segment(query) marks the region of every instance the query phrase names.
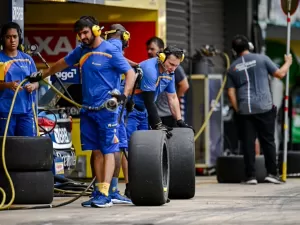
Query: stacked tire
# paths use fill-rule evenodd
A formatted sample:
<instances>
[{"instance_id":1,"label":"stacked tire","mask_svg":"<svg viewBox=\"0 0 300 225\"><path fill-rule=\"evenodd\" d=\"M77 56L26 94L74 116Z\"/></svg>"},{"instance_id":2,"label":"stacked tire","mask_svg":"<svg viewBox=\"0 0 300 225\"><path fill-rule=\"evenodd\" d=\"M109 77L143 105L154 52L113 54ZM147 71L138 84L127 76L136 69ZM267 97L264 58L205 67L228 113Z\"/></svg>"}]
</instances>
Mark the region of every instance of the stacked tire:
<instances>
[{"instance_id":1,"label":"stacked tire","mask_svg":"<svg viewBox=\"0 0 300 225\"><path fill-rule=\"evenodd\" d=\"M15 136L13 137L7 137L5 147L5 157L6 167L14 185L15 193L15 199L13 204L50 204L53 200L53 192L54 180L52 171L53 155L53 148L51 139L48 137L19 137ZM0 187L4 189L6 194L6 203L10 202L12 195L12 193L9 181L3 169L2 152L0 155ZM0 143L2 144L4 138L0 136ZM0 195L0 203L3 197Z\"/></svg>"},{"instance_id":2,"label":"stacked tire","mask_svg":"<svg viewBox=\"0 0 300 225\"><path fill-rule=\"evenodd\" d=\"M134 204L138 206L159 206L165 204L167 201L168 197L172 199L188 199L194 197L195 193L195 156L194 135L192 130L187 128L175 128L172 132L173 136L168 140L164 131L154 130L137 131L133 133L130 140L128 160L129 180L131 195L131 199Z\"/></svg>"}]
</instances>

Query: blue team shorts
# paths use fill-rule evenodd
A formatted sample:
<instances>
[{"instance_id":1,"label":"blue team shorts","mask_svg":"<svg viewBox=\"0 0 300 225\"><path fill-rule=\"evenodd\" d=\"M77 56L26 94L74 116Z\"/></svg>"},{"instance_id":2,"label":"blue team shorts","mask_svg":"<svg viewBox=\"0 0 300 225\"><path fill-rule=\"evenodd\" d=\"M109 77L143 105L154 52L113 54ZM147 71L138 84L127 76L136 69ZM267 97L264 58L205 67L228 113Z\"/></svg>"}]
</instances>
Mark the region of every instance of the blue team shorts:
<instances>
[{"instance_id":1,"label":"blue team shorts","mask_svg":"<svg viewBox=\"0 0 300 225\"><path fill-rule=\"evenodd\" d=\"M82 149L83 151L88 150L100 150L104 154L114 153L119 151L119 140L117 136L118 120L117 122L118 116L118 111L114 112L111 112L105 109L98 111L93 111L81 110L80 117L80 132Z\"/></svg>"},{"instance_id":2,"label":"blue team shorts","mask_svg":"<svg viewBox=\"0 0 300 225\"><path fill-rule=\"evenodd\" d=\"M126 127L124 122L126 114L126 109L124 109L122 116L122 118L119 125L118 126L118 130L119 146L121 148L126 148L127 150L128 146L127 137ZM122 107L120 107L119 110L119 115L120 115Z\"/></svg>"},{"instance_id":3,"label":"blue team shorts","mask_svg":"<svg viewBox=\"0 0 300 225\"><path fill-rule=\"evenodd\" d=\"M8 127L7 136L28 136L32 137L33 136L37 136L36 128L33 113L29 113L25 114L12 114L10 120L9 126ZM8 116L8 113L0 113L0 136L3 136L4 134Z\"/></svg>"},{"instance_id":4,"label":"blue team shorts","mask_svg":"<svg viewBox=\"0 0 300 225\"><path fill-rule=\"evenodd\" d=\"M128 142L130 142L130 138L133 132L139 130L147 130L149 129L148 120L148 115L146 110L142 111L140 111L136 109L135 109L131 112L130 112L128 117L126 129L127 134L127 138Z\"/></svg>"}]
</instances>

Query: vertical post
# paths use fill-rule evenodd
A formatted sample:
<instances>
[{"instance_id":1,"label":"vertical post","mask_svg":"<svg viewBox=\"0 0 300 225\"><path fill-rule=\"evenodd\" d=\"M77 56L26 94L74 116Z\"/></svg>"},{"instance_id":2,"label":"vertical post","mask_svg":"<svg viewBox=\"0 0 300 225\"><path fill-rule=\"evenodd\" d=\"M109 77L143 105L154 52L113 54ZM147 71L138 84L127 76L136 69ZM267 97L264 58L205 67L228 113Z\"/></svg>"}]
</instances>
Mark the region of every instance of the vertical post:
<instances>
[{"instance_id":1,"label":"vertical post","mask_svg":"<svg viewBox=\"0 0 300 225\"><path fill-rule=\"evenodd\" d=\"M10 0L11 4L11 21L18 23L22 31L22 38L24 41L24 0Z\"/></svg>"},{"instance_id":2,"label":"vertical post","mask_svg":"<svg viewBox=\"0 0 300 225\"><path fill-rule=\"evenodd\" d=\"M285 181L286 181L287 173L287 146L288 142L289 122L288 114L289 104L289 70L288 70L286 78L285 95L284 115L284 152L283 156L282 173L282 180ZM290 14L291 8L291 0L288 0L287 2L288 6L287 21L287 45L286 54L289 55L290 53L290 48L291 28L291 12Z\"/></svg>"},{"instance_id":3,"label":"vertical post","mask_svg":"<svg viewBox=\"0 0 300 225\"><path fill-rule=\"evenodd\" d=\"M22 30L23 32L24 28L24 0L1 0L0 21L0 25L12 21L18 23ZM22 32L22 38L24 38L24 34Z\"/></svg>"}]
</instances>

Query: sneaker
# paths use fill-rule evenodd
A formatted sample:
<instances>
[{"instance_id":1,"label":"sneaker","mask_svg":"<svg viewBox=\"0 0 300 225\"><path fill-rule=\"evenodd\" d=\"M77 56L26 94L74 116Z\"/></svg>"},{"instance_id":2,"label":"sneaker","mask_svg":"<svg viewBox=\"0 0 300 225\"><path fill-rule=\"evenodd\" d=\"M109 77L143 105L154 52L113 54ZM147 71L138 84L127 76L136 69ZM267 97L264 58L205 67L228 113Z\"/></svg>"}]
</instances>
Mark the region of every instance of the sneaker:
<instances>
[{"instance_id":1,"label":"sneaker","mask_svg":"<svg viewBox=\"0 0 300 225\"><path fill-rule=\"evenodd\" d=\"M282 179L278 176L275 176L271 174L268 174L268 175L265 179L266 182L268 182L276 184L280 184L284 183Z\"/></svg>"},{"instance_id":2,"label":"sneaker","mask_svg":"<svg viewBox=\"0 0 300 225\"><path fill-rule=\"evenodd\" d=\"M92 200L91 205L92 207L101 208L107 208L112 206L113 204L111 200L110 196L106 196L103 194L99 192L96 197Z\"/></svg>"},{"instance_id":3,"label":"sneaker","mask_svg":"<svg viewBox=\"0 0 300 225\"><path fill-rule=\"evenodd\" d=\"M95 197L97 196L98 192L97 191L93 191L91 195L89 200L81 203L82 207L91 207L91 204Z\"/></svg>"},{"instance_id":4,"label":"sneaker","mask_svg":"<svg viewBox=\"0 0 300 225\"><path fill-rule=\"evenodd\" d=\"M113 204L132 204L132 201L128 198L126 196L122 196L118 190L114 192L115 193L110 194L111 199Z\"/></svg>"},{"instance_id":5,"label":"sneaker","mask_svg":"<svg viewBox=\"0 0 300 225\"><path fill-rule=\"evenodd\" d=\"M257 179L252 177L251 177L249 179L248 177L245 181L241 182L244 184L254 185L258 184Z\"/></svg>"}]
</instances>

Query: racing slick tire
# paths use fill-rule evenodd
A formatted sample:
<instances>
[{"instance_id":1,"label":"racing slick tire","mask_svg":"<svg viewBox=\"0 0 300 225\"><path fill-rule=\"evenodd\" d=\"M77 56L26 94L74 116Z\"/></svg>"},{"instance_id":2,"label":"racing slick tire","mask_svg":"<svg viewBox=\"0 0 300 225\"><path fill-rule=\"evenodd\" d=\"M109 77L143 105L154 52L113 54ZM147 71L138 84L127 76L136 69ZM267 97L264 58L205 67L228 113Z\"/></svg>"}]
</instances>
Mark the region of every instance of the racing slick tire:
<instances>
[{"instance_id":1,"label":"racing slick tire","mask_svg":"<svg viewBox=\"0 0 300 225\"><path fill-rule=\"evenodd\" d=\"M13 204L49 204L53 201L54 191L53 193L54 180L52 171L25 172L12 172L8 171L14 185L15 193L15 199ZM6 194L6 204L11 200L12 192L9 182L4 172L1 171L0 174L1 179L0 180L0 185L4 190ZM0 193L0 203L3 197Z\"/></svg>"},{"instance_id":2,"label":"racing slick tire","mask_svg":"<svg viewBox=\"0 0 300 225\"><path fill-rule=\"evenodd\" d=\"M246 178L245 175L245 166L244 162L243 155L232 155L228 156L222 156L218 157L216 166L217 180L220 183L241 183ZM266 176L267 176L267 172L265 166L264 156L256 156L255 164L256 172L256 178L259 183L263 183Z\"/></svg>"},{"instance_id":3,"label":"racing slick tire","mask_svg":"<svg viewBox=\"0 0 300 225\"><path fill-rule=\"evenodd\" d=\"M194 134L192 129L188 128L173 128L172 133L172 137L168 141L168 146L170 162L170 173L169 196L170 199L189 199L195 196L195 160L195 149Z\"/></svg>"},{"instance_id":4,"label":"racing slick tire","mask_svg":"<svg viewBox=\"0 0 300 225\"><path fill-rule=\"evenodd\" d=\"M159 206L164 204L167 202L169 186L169 154L167 148L166 135L163 131L157 130L143 130L139 131L135 131L131 136L129 146L128 165L129 179L129 183L131 195L131 199L134 205L139 206Z\"/></svg>"},{"instance_id":5,"label":"racing slick tire","mask_svg":"<svg viewBox=\"0 0 300 225\"><path fill-rule=\"evenodd\" d=\"M47 171L51 170L53 162L53 147L52 140L48 137L31 137L11 136L6 137L5 154L5 160L7 169L11 171ZM2 158L2 154L0 154L0 168L3 168ZM0 143L4 142L3 141L3 137L0 137Z\"/></svg>"}]
</instances>

